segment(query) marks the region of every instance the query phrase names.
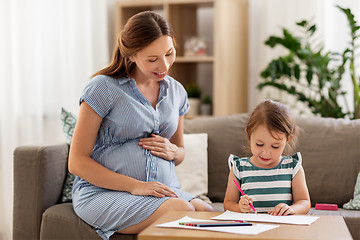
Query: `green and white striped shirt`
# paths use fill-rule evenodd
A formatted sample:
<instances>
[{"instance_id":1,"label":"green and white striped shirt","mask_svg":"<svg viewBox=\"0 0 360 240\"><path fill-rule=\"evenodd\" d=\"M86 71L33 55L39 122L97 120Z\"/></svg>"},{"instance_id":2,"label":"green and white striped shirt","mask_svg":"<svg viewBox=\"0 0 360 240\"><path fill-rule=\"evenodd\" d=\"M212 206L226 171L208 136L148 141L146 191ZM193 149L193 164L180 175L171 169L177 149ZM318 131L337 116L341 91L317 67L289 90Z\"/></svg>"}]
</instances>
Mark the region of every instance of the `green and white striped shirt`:
<instances>
[{"instance_id":1,"label":"green and white striped shirt","mask_svg":"<svg viewBox=\"0 0 360 240\"><path fill-rule=\"evenodd\" d=\"M276 166L268 169L264 168L260 168L254 165L250 162L250 158L240 158L231 154L228 159L229 163L229 167L234 166L233 171L236 178L237 178L241 185L242 190L254 200L253 204L258 212L267 212L280 203L285 203L289 205L293 204L291 182L301 166L302 159L301 154L298 152L293 155L288 157L282 155L280 163Z\"/></svg>"}]
</instances>

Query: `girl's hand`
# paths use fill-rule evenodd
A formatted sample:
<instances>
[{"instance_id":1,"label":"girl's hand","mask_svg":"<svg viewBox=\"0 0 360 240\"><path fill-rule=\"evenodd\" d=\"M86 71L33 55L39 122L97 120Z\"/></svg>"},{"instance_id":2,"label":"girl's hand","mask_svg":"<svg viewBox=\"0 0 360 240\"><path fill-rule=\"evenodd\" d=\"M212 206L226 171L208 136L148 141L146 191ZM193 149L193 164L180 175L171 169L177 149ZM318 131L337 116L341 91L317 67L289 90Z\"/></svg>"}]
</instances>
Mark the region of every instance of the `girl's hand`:
<instances>
[{"instance_id":1,"label":"girl's hand","mask_svg":"<svg viewBox=\"0 0 360 240\"><path fill-rule=\"evenodd\" d=\"M178 196L174 191L164 184L163 184L159 182L139 182L136 186L131 193L131 194L136 195L143 195L141 196L149 195L161 198L166 197L178 197Z\"/></svg>"},{"instance_id":2,"label":"girl's hand","mask_svg":"<svg viewBox=\"0 0 360 240\"><path fill-rule=\"evenodd\" d=\"M239 201L239 204L240 212L244 213L248 213L253 211L252 210L250 206L250 203L253 203L253 199L247 195L244 195L243 197L242 195Z\"/></svg>"},{"instance_id":3,"label":"girl's hand","mask_svg":"<svg viewBox=\"0 0 360 240\"><path fill-rule=\"evenodd\" d=\"M145 149L146 149L150 150L151 154L162 158L170 161L174 159L179 149L176 145L171 143L167 138L162 137L158 135L152 134L150 138L146 138L140 139L139 144L141 146Z\"/></svg>"},{"instance_id":4,"label":"girl's hand","mask_svg":"<svg viewBox=\"0 0 360 240\"><path fill-rule=\"evenodd\" d=\"M281 203L277 205L271 210L267 212L271 215L280 216L292 215L296 213L295 212L293 208L292 208L288 205L284 203Z\"/></svg>"}]
</instances>

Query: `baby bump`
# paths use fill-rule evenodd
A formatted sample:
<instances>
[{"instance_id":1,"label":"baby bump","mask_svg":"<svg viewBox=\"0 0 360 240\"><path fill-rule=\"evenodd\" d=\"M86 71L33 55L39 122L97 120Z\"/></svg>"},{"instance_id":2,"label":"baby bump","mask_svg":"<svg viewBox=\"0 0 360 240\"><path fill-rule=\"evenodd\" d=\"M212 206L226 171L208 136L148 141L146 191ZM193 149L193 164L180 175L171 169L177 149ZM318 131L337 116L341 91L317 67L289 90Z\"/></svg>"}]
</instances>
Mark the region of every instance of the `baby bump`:
<instances>
[{"instance_id":1,"label":"baby bump","mask_svg":"<svg viewBox=\"0 0 360 240\"><path fill-rule=\"evenodd\" d=\"M158 181L168 186L173 187L180 187L178 183L176 175L174 169L175 166L173 161L169 161L150 154L151 155L147 157L147 167L146 171L147 175L147 181ZM151 168L151 166L149 169L149 163L153 163L153 165L157 168L155 169Z\"/></svg>"},{"instance_id":2,"label":"baby bump","mask_svg":"<svg viewBox=\"0 0 360 240\"><path fill-rule=\"evenodd\" d=\"M158 181L170 186L177 185L177 181L174 169L174 163L151 154L150 151L144 149L138 145L138 140L134 140L121 144L114 144L102 150L102 153L98 156L94 152L93 159L113 171L122 174L135 178L142 181ZM152 179L149 179L149 175L151 175Z\"/></svg>"}]
</instances>

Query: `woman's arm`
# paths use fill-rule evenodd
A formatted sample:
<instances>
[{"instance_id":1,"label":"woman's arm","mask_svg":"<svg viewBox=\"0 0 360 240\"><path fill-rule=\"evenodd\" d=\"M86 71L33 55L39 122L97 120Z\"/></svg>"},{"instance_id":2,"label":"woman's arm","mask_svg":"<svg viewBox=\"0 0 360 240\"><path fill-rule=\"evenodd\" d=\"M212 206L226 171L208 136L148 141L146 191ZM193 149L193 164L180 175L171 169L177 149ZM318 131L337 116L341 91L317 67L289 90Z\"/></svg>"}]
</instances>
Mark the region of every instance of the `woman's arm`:
<instances>
[{"instance_id":1,"label":"woman's arm","mask_svg":"<svg viewBox=\"0 0 360 240\"><path fill-rule=\"evenodd\" d=\"M139 145L146 149L150 150L153 155L163 158L170 161L174 161L176 165L180 164L184 159L185 153L183 141L183 128L184 116L179 117L178 127L176 131L169 141L167 138L165 138L154 134L149 138L144 138L139 141Z\"/></svg>"},{"instance_id":2,"label":"woman's arm","mask_svg":"<svg viewBox=\"0 0 360 240\"><path fill-rule=\"evenodd\" d=\"M177 196L169 187L157 182L143 182L127 176L113 172L95 161L91 157L93 149L102 120L102 119L84 100L81 105L77 122L74 132L69 153L69 161L68 166L70 172L89 182L94 185L104 188L120 191L126 191L136 195L151 195L159 197L168 196Z\"/></svg>"}]
</instances>

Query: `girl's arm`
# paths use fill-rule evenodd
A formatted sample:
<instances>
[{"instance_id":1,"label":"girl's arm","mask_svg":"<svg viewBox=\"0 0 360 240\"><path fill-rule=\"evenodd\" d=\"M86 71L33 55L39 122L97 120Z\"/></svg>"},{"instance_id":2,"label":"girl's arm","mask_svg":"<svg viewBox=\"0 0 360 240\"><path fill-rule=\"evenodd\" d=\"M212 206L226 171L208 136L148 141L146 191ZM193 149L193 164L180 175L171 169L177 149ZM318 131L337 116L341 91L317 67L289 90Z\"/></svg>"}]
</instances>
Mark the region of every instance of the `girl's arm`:
<instances>
[{"instance_id":1,"label":"girl's arm","mask_svg":"<svg viewBox=\"0 0 360 240\"><path fill-rule=\"evenodd\" d=\"M136 195L152 195L158 197L170 196L173 197L177 195L172 190L165 185L157 182L143 182L127 176L113 172L95 161L91 157L93 149L102 120L102 119L84 100L80 106L79 114L72 140L69 155L69 160L68 164L69 170L72 174L76 175L94 185L104 188L120 191L126 191Z\"/></svg>"},{"instance_id":2,"label":"girl's arm","mask_svg":"<svg viewBox=\"0 0 360 240\"><path fill-rule=\"evenodd\" d=\"M302 214L306 214L309 210L311 207L310 197L306 183L304 171L301 165L299 170L293 179L291 184L292 186L292 193L294 204L290 206L284 203L281 203L276 206L271 210L270 209L269 214L274 215L279 215Z\"/></svg>"},{"instance_id":3,"label":"girl's arm","mask_svg":"<svg viewBox=\"0 0 360 240\"><path fill-rule=\"evenodd\" d=\"M184 115L179 117L178 127L176 131L170 140L166 138L154 134L149 138L144 138L140 140L139 145L146 149L150 150L152 154L162 158L170 161L174 161L176 165L180 164L184 159L185 154L183 140L183 129Z\"/></svg>"},{"instance_id":4,"label":"girl's arm","mask_svg":"<svg viewBox=\"0 0 360 240\"><path fill-rule=\"evenodd\" d=\"M224 210L228 210L236 212L240 212L240 210L238 202L240 198L240 194L239 191L233 181L235 178L233 171L233 167L232 166L229 173L227 187L224 199L224 204L223 202L224 208Z\"/></svg>"},{"instance_id":5,"label":"girl's arm","mask_svg":"<svg viewBox=\"0 0 360 240\"><path fill-rule=\"evenodd\" d=\"M308 212L311 207L311 203L309 194L305 178L305 174L302 166L301 165L299 170L295 176L292 181L292 192L294 204L290 206L293 210L294 210L295 214L304 214L308 213Z\"/></svg>"},{"instance_id":6,"label":"girl's arm","mask_svg":"<svg viewBox=\"0 0 360 240\"><path fill-rule=\"evenodd\" d=\"M253 201L252 200L249 196L245 195L240 198L240 193L235 184L233 180L237 181L233 172L233 166L230 170L228 180L227 187L226 191L223 206L224 204L224 210L228 210L236 212L244 212L242 213L248 212L252 212L252 210L249 203Z\"/></svg>"}]
</instances>

